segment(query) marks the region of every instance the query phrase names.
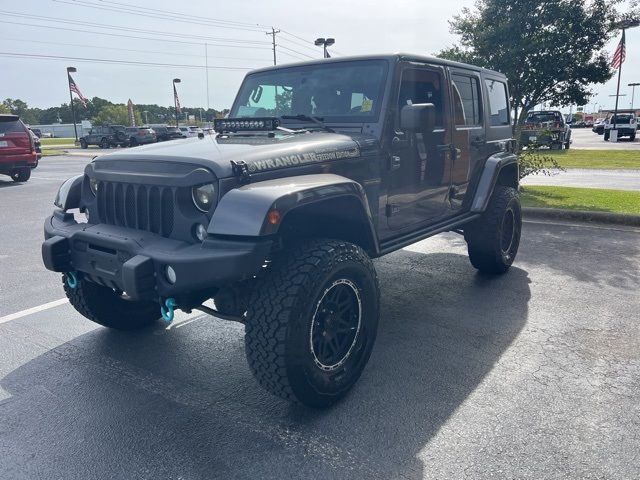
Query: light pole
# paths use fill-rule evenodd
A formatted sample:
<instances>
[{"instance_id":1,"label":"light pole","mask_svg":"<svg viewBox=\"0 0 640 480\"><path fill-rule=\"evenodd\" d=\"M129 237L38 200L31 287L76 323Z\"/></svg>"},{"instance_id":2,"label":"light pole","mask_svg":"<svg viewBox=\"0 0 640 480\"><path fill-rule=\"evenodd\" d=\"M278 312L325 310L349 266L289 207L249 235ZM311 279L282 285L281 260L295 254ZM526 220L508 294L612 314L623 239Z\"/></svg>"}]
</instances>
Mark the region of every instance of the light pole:
<instances>
[{"instance_id":1,"label":"light pole","mask_svg":"<svg viewBox=\"0 0 640 480\"><path fill-rule=\"evenodd\" d=\"M629 83L628 86L632 87L632 91L631 106L631 110L634 110L634 100L635 88L636 86L640 86L640 83L636 83Z\"/></svg>"},{"instance_id":2,"label":"light pole","mask_svg":"<svg viewBox=\"0 0 640 480\"><path fill-rule=\"evenodd\" d=\"M327 47L332 45L336 42L334 38L317 38L314 42L316 46L323 46L323 57L326 58L330 58L330 56L327 50Z\"/></svg>"},{"instance_id":3,"label":"light pole","mask_svg":"<svg viewBox=\"0 0 640 480\"><path fill-rule=\"evenodd\" d=\"M175 115L176 127L180 126L179 125L178 110L178 97L177 95L176 84L181 82L182 81L178 78L174 78L173 81L174 104L175 111Z\"/></svg>"},{"instance_id":4,"label":"light pole","mask_svg":"<svg viewBox=\"0 0 640 480\"><path fill-rule=\"evenodd\" d=\"M70 73L74 73L78 70L74 67L67 67L67 73L69 89L70 99L70 106L71 106L73 122L74 126L75 140L76 144L78 142L78 138L76 121L75 108L73 103L73 99L71 87L71 80Z\"/></svg>"},{"instance_id":5,"label":"light pole","mask_svg":"<svg viewBox=\"0 0 640 480\"><path fill-rule=\"evenodd\" d=\"M149 111L145 110L143 112L145 115L145 123L148 125L149 124L148 119L148 112Z\"/></svg>"}]
</instances>

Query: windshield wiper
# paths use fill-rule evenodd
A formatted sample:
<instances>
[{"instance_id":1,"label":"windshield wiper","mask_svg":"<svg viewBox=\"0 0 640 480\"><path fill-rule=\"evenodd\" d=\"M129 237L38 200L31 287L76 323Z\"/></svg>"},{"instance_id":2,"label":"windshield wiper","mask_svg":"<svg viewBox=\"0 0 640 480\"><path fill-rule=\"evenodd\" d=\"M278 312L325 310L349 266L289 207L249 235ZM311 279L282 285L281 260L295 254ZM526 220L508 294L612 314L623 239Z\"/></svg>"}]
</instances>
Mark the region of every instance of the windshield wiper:
<instances>
[{"instance_id":1,"label":"windshield wiper","mask_svg":"<svg viewBox=\"0 0 640 480\"><path fill-rule=\"evenodd\" d=\"M328 132L335 133L335 131L324 123L323 118L319 117L311 116L303 114L299 114L295 115L284 115L279 118L286 120L296 120L310 122L314 123L320 126L324 130Z\"/></svg>"}]
</instances>

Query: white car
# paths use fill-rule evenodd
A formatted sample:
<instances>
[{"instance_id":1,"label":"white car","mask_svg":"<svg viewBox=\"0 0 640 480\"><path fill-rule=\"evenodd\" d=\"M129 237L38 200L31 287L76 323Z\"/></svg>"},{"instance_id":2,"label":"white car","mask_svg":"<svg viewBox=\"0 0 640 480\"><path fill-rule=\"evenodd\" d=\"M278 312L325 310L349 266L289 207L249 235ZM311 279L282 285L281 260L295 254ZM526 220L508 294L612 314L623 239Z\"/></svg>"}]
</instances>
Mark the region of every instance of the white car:
<instances>
[{"instance_id":1,"label":"white car","mask_svg":"<svg viewBox=\"0 0 640 480\"><path fill-rule=\"evenodd\" d=\"M182 126L178 127L181 133L183 138L197 137L198 133L202 133L202 129L198 127L192 126L189 127L185 126Z\"/></svg>"},{"instance_id":2,"label":"white car","mask_svg":"<svg viewBox=\"0 0 640 480\"><path fill-rule=\"evenodd\" d=\"M635 115L633 113L619 112L616 116L612 115L606 122L604 126L604 140L608 141L610 137L610 133L613 128L615 123L618 138L625 136L629 138L631 141L635 141L636 133L638 126Z\"/></svg>"}]
</instances>

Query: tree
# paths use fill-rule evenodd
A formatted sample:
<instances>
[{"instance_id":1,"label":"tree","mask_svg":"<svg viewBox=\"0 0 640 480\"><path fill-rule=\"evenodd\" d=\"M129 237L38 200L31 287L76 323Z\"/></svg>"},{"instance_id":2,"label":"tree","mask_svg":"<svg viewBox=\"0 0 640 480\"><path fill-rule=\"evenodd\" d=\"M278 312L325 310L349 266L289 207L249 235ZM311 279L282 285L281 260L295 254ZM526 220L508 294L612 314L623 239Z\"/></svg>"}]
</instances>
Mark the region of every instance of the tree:
<instances>
[{"instance_id":1,"label":"tree","mask_svg":"<svg viewBox=\"0 0 640 480\"><path fill-rule=\"evenodd\" d=\"M129 119L127 106L122 104L110 104L102 107L98 113L92 120L93 125L112 124L129 125ZM136 125L141 125L142 123L141 117L139 111L134 111Z\"/></svg>"},{"instance_id":2,"label":"tree","mask_svg":"<svg viewBox=\"0 0 640 480\"><path fill-rule=\"evenodd\" d=\"M473 64L502 72L508 77L516 124L522 124L528 111L536 105L545 102L555 106L574 104L586 105L591 95L590 84L606 82L614 73L610 66L608 55L603 49L607 41L618 32L612 25L622 17L617 8L622 2L618 0L547 0L539 2L528 0L478 0L474 8L465 8L450 21L451 32L460 36L460 45L443 50L439 53L441 57Z\"/></svg>"}]
</instances>

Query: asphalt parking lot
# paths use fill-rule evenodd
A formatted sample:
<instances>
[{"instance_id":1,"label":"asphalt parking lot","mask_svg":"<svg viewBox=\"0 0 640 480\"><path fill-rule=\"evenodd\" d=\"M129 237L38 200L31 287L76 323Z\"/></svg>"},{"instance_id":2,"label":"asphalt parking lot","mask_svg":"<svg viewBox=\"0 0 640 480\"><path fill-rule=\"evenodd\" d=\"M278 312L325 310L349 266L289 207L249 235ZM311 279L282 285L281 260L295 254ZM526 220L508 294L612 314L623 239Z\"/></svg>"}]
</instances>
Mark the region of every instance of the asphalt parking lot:
<instances>
[{"instance_id":1,"label":"asphalt parking lot","mask_svg":"<svg viewBox=\"0 0 640 480\"><path fill-rule=\"evenodd\" d=\"M604 141L603 135L598 135L591 130L591 128L575 128L571 130L572 141L571 148L580 149L612 150L638 150L640 153L640 136L634 142L625 137L621 138L619 142L614 142Z\"/></svg>"},{"instance_id":2,"label":"asphalt parking lot","mask_svg":"<svg viewBox=\"0 0 640 480\"><path fill-rule=\"evenodd\" d=\"M628 479L640 477L640 322L640 229L559 223L525 222L519 258L508 274L495 279L479 275L470 267L462 237L448 233L416 244L375 261L382 287L382 315L377 343L364 375L348 397L330 410L314 411L273 398L256 385L244 360L243 327L202 315L181 316L173 326L126 334L94 326L62 301L60 276L45 270L39 257L43 218L50 212L57 187L90 159L79 157L45 157L29 183L18 185L0 176L0 197L4 206L0 236L0 414L0 479L96 479L305 478L340 479L545 478Z\"/></svg>"}]
</instances>

